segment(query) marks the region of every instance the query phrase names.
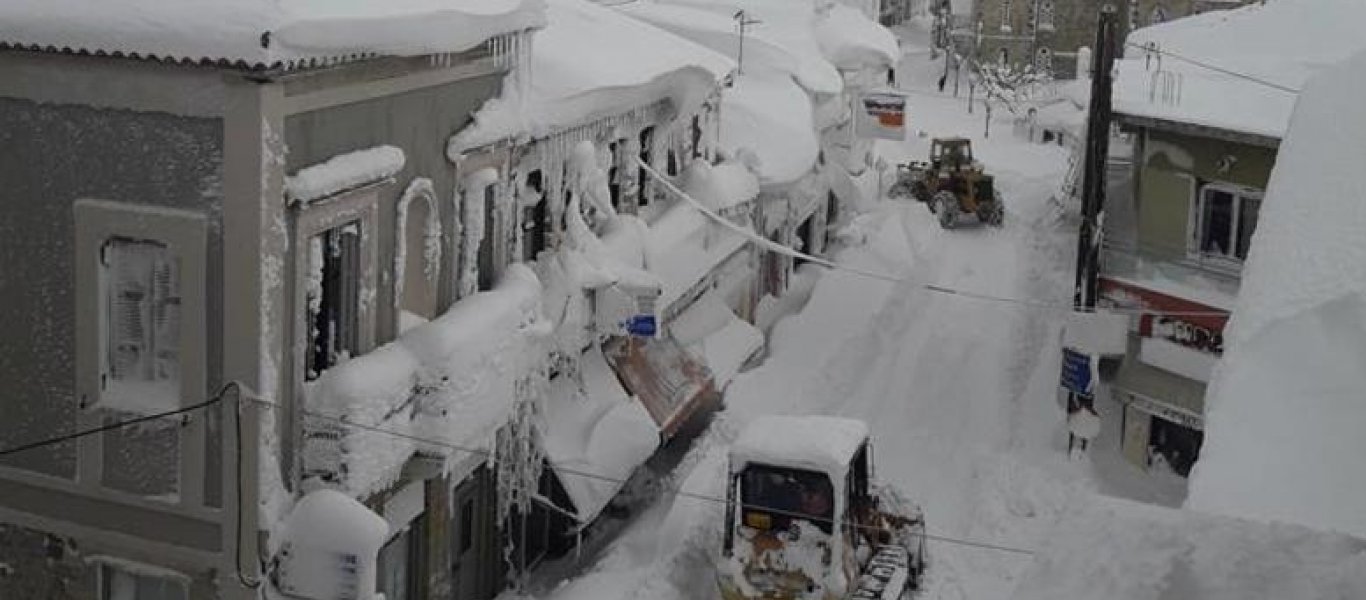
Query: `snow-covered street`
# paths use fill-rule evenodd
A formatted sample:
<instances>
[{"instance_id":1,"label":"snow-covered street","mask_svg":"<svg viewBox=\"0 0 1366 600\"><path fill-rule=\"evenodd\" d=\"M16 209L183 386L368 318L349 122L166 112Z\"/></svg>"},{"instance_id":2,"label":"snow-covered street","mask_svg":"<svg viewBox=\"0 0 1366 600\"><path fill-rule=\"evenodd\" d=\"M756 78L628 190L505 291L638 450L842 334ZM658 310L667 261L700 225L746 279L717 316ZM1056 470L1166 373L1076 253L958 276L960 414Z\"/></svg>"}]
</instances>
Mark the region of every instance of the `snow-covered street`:
<instances>
[{"instance_id":1,"label":"snow-covered street","mask_svg":"<svg viewBox=\"0 0 1366 600\"><path fill-rule=\"evenodd\" d=\"M1144 500L1173 504L1181 501L1180 485L1129 485L1144 475L1118 458L1114 430L1103 434L1089 459L1068 461L1062 411L1056 393L1062 311L1039 308L1037 302L1069 304L1076 230L1054 199L1068 161L1063 147L1032 144L1011 135L1008 121L998 115L990 138L983 139L982 113L968 114L965 100L941 95L925 85L912 89L912 129L925 132L902 144L888 143L879 151L890 162L925 157L932 136L971 136L977 155L997 177L1008 206L1004 229L971 225L944 231L924 205L908 200L886 200L845 227L846 248L835 256L840 264L901 277L901 284L807 265L799 279L817 281L804 309L775 326L766 361L737 378L727 390L726 407L675 470L669 484L683 489L642 511L627 530L577 576L528 590L529 595L560 600L615 598L717 598L711 560L720 542L721 503L702 499L722 496L726 446L745 423L762 414L831 414L865 419L873 427L877 475L902 487L924 507L931 537L929 570L922 598L1006 598L1038 542L1078 490L1141 493ZM1026 300L1035 305L977 299L923 288L925 284L991 296ZM934 81L909 71L925 58L911 55L907 72L913 82Z\"/></svg>"}]
</instances>

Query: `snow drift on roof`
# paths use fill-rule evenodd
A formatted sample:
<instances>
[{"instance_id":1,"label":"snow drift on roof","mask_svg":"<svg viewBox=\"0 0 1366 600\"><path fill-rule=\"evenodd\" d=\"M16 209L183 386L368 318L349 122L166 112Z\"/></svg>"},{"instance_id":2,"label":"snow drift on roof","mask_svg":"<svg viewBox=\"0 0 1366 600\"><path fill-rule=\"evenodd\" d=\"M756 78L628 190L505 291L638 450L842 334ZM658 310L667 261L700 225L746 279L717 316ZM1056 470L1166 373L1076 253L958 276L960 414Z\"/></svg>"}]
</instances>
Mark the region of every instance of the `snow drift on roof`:
<instances>
[{"instance_id":1,"label":"snow drift on roof","mask_svg":"<svg viewBox=\"0 0 1366 600\"><path fill-rule=\"evenodd\" d=\"M842 482L850 461L869 435L868 426L860 420L825 416L802 416L769 415L755 418L742 432L731 448L731 469L737 473L752 463L810 470L828 474L837 485Z\"/></svg>"},{"instance_id":2,"label":"snow drift on roof","mask_svg":"<svg viewBox=\"0 0 1366 600\"><path fill-rule=\"evenodd\" d=\"M547 25L533 41L530 96L520 99L514 86L506 86L503 96L487 103L475 116L475 122L453 138L449 150L455 153L505 138L526 135L539 138L565 128L648 105L663 98L672 98L677 109L686 112L699 105L706 95L731 73L735 63L725 56L607 8L582 0L547 0Z\"/></svg>"},{"instance_id":3,"label":"snow drift on roof","mask_svg":"<svg viewBox=\"0 0 1366 600\"><path fill-rule=\"evenodd\" d=\"M787 77L745 75L737 78L735 85L723 93L719 144L731 156L740 156L742 150L748 150L757 160L757 170L762 184L784 184L796 181L811 170L819 154L819 142L814 126L812 105L809 97Z\"/></svg>"},{"instance_id":4,"label":"snow drift on roof","mask_svg":"<svg viewBox=\"0 0 1366 600\"><path fill-rule=\"evenodd\" d=\"M1285 133L1296 95L1245 79L1203 68L1170 56L1147 61L1142 50L1133 47L1154 44L1161 50L1296 90L1317 70L1337 62L1366 46L1359 29L1366 20L1366 3L1359 0L1274 0L1229 11L1216 11L1135 30L1127 39L1126 59L1118 62L1114 109L1119 113L1163 119L1279 138ZM1168 75L1154 75L1159 65Z\"/></svg>"},{"instance_id":5,"label":"snow drift on roof","mask_svg":"<svg viewBox=\"0 0 1366 600\"><path fill-rule=\"evenodd\" d=\"M808 15L806 20L769 20L747 27L744 39L744 72L780 72L794 77L803 88L812 93L837 94L842 89L843 81L838 71L823 55L815 40L809 12L793 11L789 8L781 14L792 13ZM698 5L685 5L687 0L678 0L677 3L656 3L638 2L621 5L618 10L712 49L726 56L738 58L740 38L733 15L738 9L724 2Z\"/></svg>"},{"instance_id":6,"label":"snow drift on roof","mask_svg":"<svg viewBox=\"0 0 1366 600\"><path fill-rule=\"evenodd\" d=\"M1203 449L1191 479L1189 506L1239 516L1288 521L1366 536L1366 482L1360 457L1366 456L1366 438L1361 431L1366 415L1366 286L1366 186L1359 171L1366 160L1366 113L1360 108L1366 95L1366 52L1314 78L1303 92L1277 160L1260 213L1237 305L1225 334L1227 350L1207 393L1207 422Z\"/></svg>"},{"instance_id":7,"label":"snow drift on roof","mask_svg":"<svg viewBox=\"0 0 1366 600\"><path fill-rule=\"evenodd\" d=\"M834 5L816 22L815 33L821 48L827 58L839 68L857 68L865 66L879 66L890 67L896 64L900 53L896 38L887 28L866 18L859 10L843 5Z\"/></svg>"},{"instance_id":8,"label":"snow drift on roof","mask_svg":"<svg viewBox=\"0 0 1366 600\"><path fill-rule=\"evenodd\" d=\"M1012 596L1015 600L1158 600L1177 597L1182 600L1220 600L1242 598L1282 598L1315 599L1359 598L1366 594L1366 540L1319 532L1302 527L1269 524L1171 509L1094 495L1067 512L1034 559Z\"/></svg>"},{"instance_id":9,"label":"snow drift on roof","mask_svg":"<svg viewBox=\"0 0 1366 600\"><path fill-rule=\"evenodd\" d=\"M413 55L465 51L497 35L539 27L543 19L542 0L393 0L385 3L360 0L127 0L8 0L0 3L0 45L153 57L170 60L225 62L257 67L290 66L362 55Z\"/></svg>"}]
</instances>

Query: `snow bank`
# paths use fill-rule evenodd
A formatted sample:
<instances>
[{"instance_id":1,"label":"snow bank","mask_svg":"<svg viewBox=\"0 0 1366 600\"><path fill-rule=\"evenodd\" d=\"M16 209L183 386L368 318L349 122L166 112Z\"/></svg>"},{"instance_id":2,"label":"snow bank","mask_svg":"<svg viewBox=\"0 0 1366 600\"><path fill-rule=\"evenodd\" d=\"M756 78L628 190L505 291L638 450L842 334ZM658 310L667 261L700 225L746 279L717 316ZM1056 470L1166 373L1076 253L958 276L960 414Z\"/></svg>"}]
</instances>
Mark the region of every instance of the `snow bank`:
<instances>
[{"instance_id":1,"label":"snow bank","mask_svg":"<svg viewBox=\"0 0 1366 600\"><path fill-rule=\"evenodd\" d=\"M760 191L758 180L744 165L734 162L724 162L713 166L705 161L693 161L683 174L681 189L710 208L717 211L723 211L756 199Z\"/></svg>"},{"instance_id":2,"label":"snow bank","mask_svg":"<svg viewBox=\"0 0 1366 600\"><path fill-rule=\"evenodd\" d=\"M1292 598L1310 600L1366 597L1366 540L1319 532L1298 526L1267 524L1094 496L1065 514L1011 596L1016 600L1085 600L1103 598L1110 600L1230 600L1244 598Z\"/></svg>"},{"instance_id":3,"label":"snow bank","mask_svg":"<svg viewBox=\"0 0 1366 600\"><path fill-rule=\"evenodd\" d=\"M789 78L780 76L745 75L737 78L734 86L723 92L719 145L731 156L738 156L744 150L756 157L758 175L762 184L785 184L795 182L814 168L819 151L819 140L815 130L812 103L806 93Z\"/></svg>"},{"instance_id":4,"label":"snow bank","mask_svg":"<svg viewBox=\"0 0 1366 600\"><path fill-rule=\"evenodd\" d=\"M285 183L285 193L291 200L306 202L319 199L369 183L391 177L403 169L406 161L402 148L384 145L335 156L322 163L306 167L287 177Z\"/></svg>"},{"instance_id":5,"label":"snow bank","mask_svg":"<svg viewBox=\"0 0 1366 600\"><path fill-rule=\"evenodd\" d=\"M0 45L125 54L174 60L228 62L257 67L296 66L354 58L359 55L414 55L464 51L498 35L540 27L544 16L543 0L399 0L383 3L349 0L322 2L311 0L122 0L91 2L84 0L8 0L0 4Z\"/></svg>"},{"instance_id":6,"label":"snow bank","mask_svg":"<svg viewBox=\"0 0 1366 600\"><path fill-rule=\"evenodd\" d=\"M1169 56L1149 61L1142 50L1131 46L1157 45L1158 49L1297 90L1318 70L1342 60L1366 46L1359 29L1366 20L1366 4L1357 0L1273 0L1227 11L1216 11L1135 30L1127 39L1126 58L1118 62L1115 90L1115 112L1177 121L1279 138L1286 132L1296 94L1204 68ZM1168 75L1156 74L1159 66Z\"/></svg>"},{"instance_id":7,"label":"snow bank","mask_svg":"<svg viewBox=\"0 0 1366 600\"><path fill-rule=\"evenodd\" d=\"M741 366L764 346L765 339L762 333L752 325L740 319L724 302L718 292L709 292L672 320L669 326L670 334L681 344L688 348L703 359L711 372L716 387L721 390L737 375Z\"/></svg>"},{"instance_id":8,"label":"snow bank","mask_svg":"<svg viewBox=\"0 0 1366 600\"><path fill-rule=\"evenodd\" d=\"M506 86L502 97L489 101L475 116L475 122L452 138L447 153L455 154L505 138L523 136L544 137L562 129L648 105L665 98L672 99L675 109L685 113L694 110L733 69L735 63L725 56L607 8L582 0L547 0L547 27L536 34L531 55L532 78L528 97L519 97L515 86Z\"/></svg>"},{"instance_id":9,"label":"snow bank","mask_svg":"<svg viewBox=\"0 0 1366 600\"><path fill-rule=\"evenodd\" d=\"M662 310L669 308L719 265L745 246L747 242L745 237L713 222L690 204L680 203L673 206L650 227L650 235L646 238L645 267L663 284L657 306Z\"/></svg>"},{"instance_id":10,"label":"snow bank","mask_svg":"<svg viewBox=\"0 0 1366 600\"><path fill-rule=\"evenodd\" d=\"M826 58L841 69L857 69L863 67L893 67L900 59L900 50L895 37L887 28L870 20L856 9L843 5L833 5L817 23L815 29L816 38Z\"/></svg>"},{"instance_id":11,"label":"snow bank","mask_svg":"<svg viewBox=\"0 0 1366 600\"><path fill-rule=\"evenodd\" d=\"M828 474L838 490L841 486L853 455L869 437L868 425L860 420L826 416L802 416L766 415L756 418L744 429L731 447L731 470L738 473L751 463L806 469Z\"/></svg>"},{"instance_id":12,"label":"snow bank","mask_svg":"<svg viewBox=\"0 0 1366 600\"><path fill-rule=\"evenodd\" d=\"M1200 460L1191 476L1190 507L1240 516L1289 521L1366 537L1366 475L1360 458L1366 455L1366 438L1360 431L1366 420L1366 375L1366 239L1366 185L1359 173L1366 154L1366 117L1359 104L1366 95L1366 56L1365 52L1313 79L1302 95L1270 180L1244 274L1241 294L1225 334L1227 350L1208 390L1206 434Z\"/></svg>"}]
</instances>

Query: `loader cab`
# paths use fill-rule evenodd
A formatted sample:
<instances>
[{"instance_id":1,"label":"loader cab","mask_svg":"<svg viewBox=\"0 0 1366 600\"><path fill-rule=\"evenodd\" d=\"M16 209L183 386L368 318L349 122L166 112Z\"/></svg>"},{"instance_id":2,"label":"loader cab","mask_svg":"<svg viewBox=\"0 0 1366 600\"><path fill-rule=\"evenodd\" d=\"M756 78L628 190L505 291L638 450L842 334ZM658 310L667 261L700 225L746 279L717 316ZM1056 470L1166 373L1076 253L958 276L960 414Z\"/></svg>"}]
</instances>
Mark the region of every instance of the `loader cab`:
<instances>
[{"instance_id":1,"label":"loader cab","mask_svg":"<svg viewBox=\"0 0 1366 600\"><path fill-rule=\"evenodd\" d=\"M720 579L721 595L727 600L809 598L842 598L857 577L871 545L859 525L876 505L870 492L871 456L866 425L859 421L826 417L763 417L746 429L731 449Z\"/></svg>"},{"instance_id":2,"label":"loader cab","mask_svg":"<svg viewBox=\"0 0 1366 600\"><path fill-rule=\"evenodd\" d=\"M938 138L933 140L930 155L932 164L937 168L952 168L969 167L975 163L970 140L963 138Z\"/></svg>"}]
</instances>

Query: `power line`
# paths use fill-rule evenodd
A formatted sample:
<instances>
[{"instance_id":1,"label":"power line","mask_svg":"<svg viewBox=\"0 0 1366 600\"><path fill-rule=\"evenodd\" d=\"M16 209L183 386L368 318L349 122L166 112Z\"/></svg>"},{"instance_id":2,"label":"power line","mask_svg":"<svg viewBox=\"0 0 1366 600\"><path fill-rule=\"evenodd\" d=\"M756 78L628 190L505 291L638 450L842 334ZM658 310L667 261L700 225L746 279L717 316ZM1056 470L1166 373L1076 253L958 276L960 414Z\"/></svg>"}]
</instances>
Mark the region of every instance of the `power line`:
<instances>
[{"instance_id":1,"label":"power line","mask_svg":"<svg viewBox=\"0 0 1366 600\"><path fill-rule=\"evenodd\" d=\"M1115 314L1165 316L1198 316L1229 317L1228 311L1173 311L1150 309L1138 307L1077 307L1073 304L1002 296L918 281L912 279L837 263L828 259L804 253L765 238L722 217L689 195L637 156L636 163L664 186L667 190L683 199L710 219L764 249L836 270L843 271L882 281L899 284L907 284L930 292L967 298L982 301L1017 305L1042 310L1069 313Z\"/></svg>"},{"instance_id":2,"label":"power line","mask_svg":"<svg viewBox=\"0 0 1366 600\"><path fill-rule=\"evenodd\" d=\"M1 457L42 447L55 445L108 431L119 429L158 419L185 414L215 405L225 400L229 388L236 390L239 407L244 400L252 405L273 410L284 410L283 406L267 399L249 396L238 381L228 383L210 399L177 409L109 423L104 425L0 450ZM454 450L485 458L494 458L495 454L489 450L464 446L452 442L419 436L380 427L353 422L343 418L306 410L301 412L305 416L327 421L346 427ZM877 530L874 526L758 504L737 502L737 508L760 510L774 514L834 525L842 524L848 527ZM923 538L952 544L1022 554L1034 554L1031 550L925 532ZM555 472L624 486L629 480L572 468L551 465ZM662 491L664 496L681 497L724 505L730 502L726 498L691 492L676 486L665 486ZM236 465L239 514L241 510L240 490L241 482L241 433L240 414L234 418L238 444ZM238 577L247 588L259 585L259 581L247 577L240 564L240 551L238 551ZM238 514L239 541L242 517Z\"/></svg>"},{"instance_id":3,"label":"power line","mask_svg":"<svg viewBox=\"0 0 1366 600\"><path fill-rule=\"evenodd\" d=\"M1125 45L1142 51L1155 53L1159 55L1169 57L1195 66L1254 83L1291 94L1299 94L1301 90L1280 84L1249 74L1235 71L1165 50L1155 46L1151 47L1141 45L1131 42L1126 42Z\"/></svg>"}]
</instances>

